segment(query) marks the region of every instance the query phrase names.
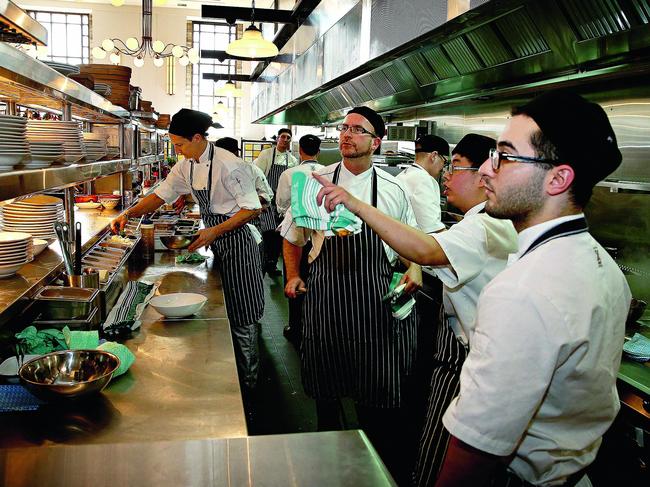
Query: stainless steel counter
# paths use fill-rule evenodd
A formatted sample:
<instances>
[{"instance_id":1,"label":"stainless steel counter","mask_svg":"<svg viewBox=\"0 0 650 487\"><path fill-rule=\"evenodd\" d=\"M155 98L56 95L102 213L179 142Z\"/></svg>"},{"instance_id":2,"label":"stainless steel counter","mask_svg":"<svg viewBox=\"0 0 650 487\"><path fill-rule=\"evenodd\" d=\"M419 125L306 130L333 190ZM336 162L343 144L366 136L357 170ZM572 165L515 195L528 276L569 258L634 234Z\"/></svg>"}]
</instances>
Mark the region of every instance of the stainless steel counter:
<instances>
[{"instance_id":1,"label":"stainless steel counter","mask_svg":"<svg viewBox=\"0 0 650 487\"><path fill-rule=\"evenodd\" d=\"M208 297L208 303L198 315L190 319L166 320L152 309L145 310L141 330L124 343L135 353L136 361L127 373L111 382L104 392L88 402L53 404L44 405L36 412L0 415L0 448L70 444L101 444L244 437L247 433L245 419L228 322L225 312L220 278L217 272L211 271L212 257L204 264L174 265L174 252L157 252L152 262L137 261L137 250L132 256L127 269L129 279L147 282L160 282L160 293L187 291L202 293Z\"/></svg>"},{"instance_id":2,"label":"stainless steel counter","mask_svg":"<svg viewBox=\"0 0 650 487\"><path fill-rule=\"evenodd\" d=\"M343 431L338 432L309 433L214 440L74 446L51 448L29 448L0 450L0 484L9 487L48 486L83 487L92 486L160 486L231 486L356 487L387 487L396 485L362 431Z\"/></svg>"}]
</instances>

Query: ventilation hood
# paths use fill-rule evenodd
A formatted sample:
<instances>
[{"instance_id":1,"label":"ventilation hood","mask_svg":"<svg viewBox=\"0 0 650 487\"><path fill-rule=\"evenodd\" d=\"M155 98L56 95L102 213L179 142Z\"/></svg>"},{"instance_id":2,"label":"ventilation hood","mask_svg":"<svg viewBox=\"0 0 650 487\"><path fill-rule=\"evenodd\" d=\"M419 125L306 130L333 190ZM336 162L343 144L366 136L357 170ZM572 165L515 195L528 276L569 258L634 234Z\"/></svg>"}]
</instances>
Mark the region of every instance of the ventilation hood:
<instances>
[{"instance_id":1,"label":"ventilation hood","mask_svg":"<svg viewBox=\"0 0 650 487\"><path fill-rule=\"evenodd\" d=\"M348 107L365 104L394 120L411 119L418 110L444 112L462 106L464 110L496 100L511 100L550 85L564 86L577 84L585 88L599 85L599 90L619 84L646 84L650 70L650 0L493 0L445 23L410 42L366 62L352 70L297 97L286 96L297 88L302 68L310 62L321 62L317 68L326 71L328 59L336 59L325 52L314 55L313 50L323 49L323 41L317 43L296 59L295 63L264 87L253 101L253 118L259 123L313 125L333 123L342 118ZM285 104L272 103L279 98L272 93L284 94ZM353 21L348 29L358 29Z\"/></svg>"}]
</instances>

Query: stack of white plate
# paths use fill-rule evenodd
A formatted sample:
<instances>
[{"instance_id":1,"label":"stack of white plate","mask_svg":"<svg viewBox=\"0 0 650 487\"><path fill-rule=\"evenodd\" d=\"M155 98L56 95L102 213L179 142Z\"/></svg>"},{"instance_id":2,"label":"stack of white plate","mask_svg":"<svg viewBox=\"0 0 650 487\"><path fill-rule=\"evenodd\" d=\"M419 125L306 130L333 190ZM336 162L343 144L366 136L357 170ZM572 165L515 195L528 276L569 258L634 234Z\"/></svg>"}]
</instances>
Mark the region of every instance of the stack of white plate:
<instances>
[{"instance_id":1,"label":"stack of white plate","mask_svg":"<svg viewBox=\"0 0 650 487\"><path fill-rule=\"evenodd\" d=\"M16 232L0 232L0 278L10 276L16 273L24 264L33 260L33 250L32 235L28 233Z\"/></svg>"},{"instance_id":2,"label":"stack of white plate","mask_svg":"<svg viewBox=\"0 0 650 487\"><path fill-rule=\"evenodd\" d=\"M37 120L29 120L27 124L27 138L30 144L34 142L49 143L55 142L62 143L63 147L63 157L66 162L76 162L84 157L82 145L81 127L79 122L71 121ZM34 161L35 157L32 157L33 162L42 162L47 159L43 156ZM57 156L50 159L51 162L61 157L61 153ZM52 152L48 155L53 156Z\"/></svg>"},{"instance_id":3,"label":"stack of white plate","mask_svg":"<svg viewBox=\"0 0 650 487\"><path fill-rule=\"evenodd\" d=\"M79 74L80 70L79 66L78 66L51 61L44 61L44 63L65 76L69 76L71 74Z\"/></svg>"},{"instance_id":4,"label":"stack of white plate","mask_svg":"<svg viewBox=\"0 0 650 487\"><path fill-rule=\"evenodd\" d=\"M23 167L29 169L37 169L49 167L56 162L65 162L63 143L61 142L55 142L32 140L29 144L31 156L31 161L23 163Z\"/></svg>"},{"instance_id":5,"label":"stack of white plate","mask_svg":"<svg viewBox=\"0 0 650 487\"><path fill-rule=\"evenodd\" d=\"M13 167L29 159L29 148L25 136L27 119L18 116L0 115L0 134L3 134L0 138L0 172L12 171Z\"/></svg>"},{"instance_id":6,"label":"stack of white plate","mask_svg":"<svg viewBox=\"0 0 650 487\"><path fill-rule=\"evenodd\" d=\"M111 95L111 86L110 84L102 83L95 83L93 91L105 97Z\"/></svg>"},{"instance_id":7,"label":"stack of white plate","mask_svg":"<svg viewBox=\"0 0 650 487\"><path fill-rule=\"evenodd\" d=\"M61 199L44 195L37 195L18 201L13 201L0 205L0 223L4 231L25 232L31 234L34 238L47 239L56 239L56 234L54 227L55 221L64 221L64 215L63 202Z\"/></svg>"},{"instance_id":8,"label":"stack of white plate","mask_svg":"<svg viewBox=\"0 0 650 487\"><path fill-rule=\"evenodd\" d=\"M83 133L84 143L85 148L86 158L89 162L95 161L107 155L106 137L102 135L98 134L88 133Z\"/></svg>"}]
</instances>

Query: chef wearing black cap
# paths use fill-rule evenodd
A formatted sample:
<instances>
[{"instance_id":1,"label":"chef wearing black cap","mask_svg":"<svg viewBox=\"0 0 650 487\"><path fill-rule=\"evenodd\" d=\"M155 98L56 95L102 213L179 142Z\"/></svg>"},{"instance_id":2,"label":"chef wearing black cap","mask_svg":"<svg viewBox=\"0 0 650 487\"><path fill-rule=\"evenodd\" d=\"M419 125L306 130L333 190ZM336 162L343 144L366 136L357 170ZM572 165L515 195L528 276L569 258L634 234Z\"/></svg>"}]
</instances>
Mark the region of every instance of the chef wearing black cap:
<instances>
[{"instance_id":1,"label":"chef wearing black cap","mask_svg":"<svg viewBox=\"0 0 650 487\"><path fill-rule=\"evenodd\" d=\"M396 176L407 188L418 226L424 232L430 234L444 230L445 226L441 221L440 198L440 190L437 179L439 178L441 171L449 156L449 144L443 138L429 134L418 138L415 142L415 162Z\"/></svg>"},{"instance_id":2,"label":"chef wearing black cap","mask_svg":"<svg viewBox=\"0 0 650 487\"><path fill-rule=\"evenodd\" d=\"M392 316L390 306L381 299L387 293L398 255L382 242L374 231L364 225L360 233L344 237L325 238L322 232L296 227L289 208L282 225L287 279L285 294L291 299L301 292L306 292L303 308L303 337L301 354L302 380L306 393L317 400L317 410L320 429L341 429L339 399L346 397L354 399L361 426L393 473L399 473L400 457L405 451L404 433L406 429L403 406L409 380L414 368L417 317L414 313L400 321ZM358 107L349 111L339 127L339 147L343 160L318 171L325 180L338 182L362 199L395 217L415 226L415 219L405 189L393 176L373 166L371 158L385 133L384 121L377 113L367 107ZM309 238L313 246L309 256L309 277L306 284L298 272L302 249ZM421 269L411 263L404 280L410 292L415 291L421 282Z\"/></svg>"},{"instance_id":3,"label":"chef wearing black cap","mask_svg":"<svg viewBox=\"0 0 650 487\"><path fill-rule=\"evenodd\" d=\"M184 160L178 162L167 177L154 191L114 220L111 225L114 231L121 230L130 217L137 217L154 211L165 202L173 202L179 195L191 193L199 205L205 228L199 232L199 238L189 247L190 251L206 246L210 246L220 271L241 384L247 388L255 387L258 365L258 343L257 322L263 314L264 300L260 255L253 235L246 224L260 213L260 204L250 170L243 161L228 151L214 145L206 140L207 130L212 124L211 116L195 110L182 109L172 117L169 130L169 136L177 154L185 156Z\"/></svg>"}]
</instances>

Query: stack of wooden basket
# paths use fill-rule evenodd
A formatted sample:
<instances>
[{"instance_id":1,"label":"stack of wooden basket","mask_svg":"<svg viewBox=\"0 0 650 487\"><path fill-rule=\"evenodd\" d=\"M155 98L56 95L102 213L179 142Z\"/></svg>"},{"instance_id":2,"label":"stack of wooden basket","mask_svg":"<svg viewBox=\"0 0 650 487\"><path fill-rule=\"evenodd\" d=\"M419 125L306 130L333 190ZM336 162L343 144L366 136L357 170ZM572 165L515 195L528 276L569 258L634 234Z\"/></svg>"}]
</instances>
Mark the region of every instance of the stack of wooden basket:
<instances>
[{"instance_id":1,"label":"stack of wooden basket","mask_svg":"<svg viewBox=\"0 0 650 487\"><path fill-rule=\"evenodd\" d=\"M169 114L160 114L156 124L157 127L162 129L166 129L169 127L171 115Z\"/></svg>"},{"instance_id":2,"label":"stack of wooden basket","mask_svg":"<svg viewBox=\"0 0 650 487\"><path fill-rule=\"evenodd\" d=\"M73 74L68 77L73 80L91 90L94 90L95 81L94 76L87 74Z\"/></svg>"},{"instance_id":3,"label":"stack of wooden basket","mask_svg":"<svg viewBox=\"0 0 650 487\"><path fill-rule=\"evenodd\" d=\"M114 104L128 109L129 105L129 84L131 77L131 67L103 64L87 64L85 65L80 65L80 74L92 75L96 83L104 83L111 86L111 93L107 98Z\"/></svg>"},{"instance_id":4,"label":"stack of wooden basket","mask_svg":"<svg viewBox=\"0 0 650 487\"><path fill-rule=\"evenodd\" d=\"M140 99L140 110L144 112L151 112L152 110L152 102L150 101Z\"/></svg>"}]
</instances>

